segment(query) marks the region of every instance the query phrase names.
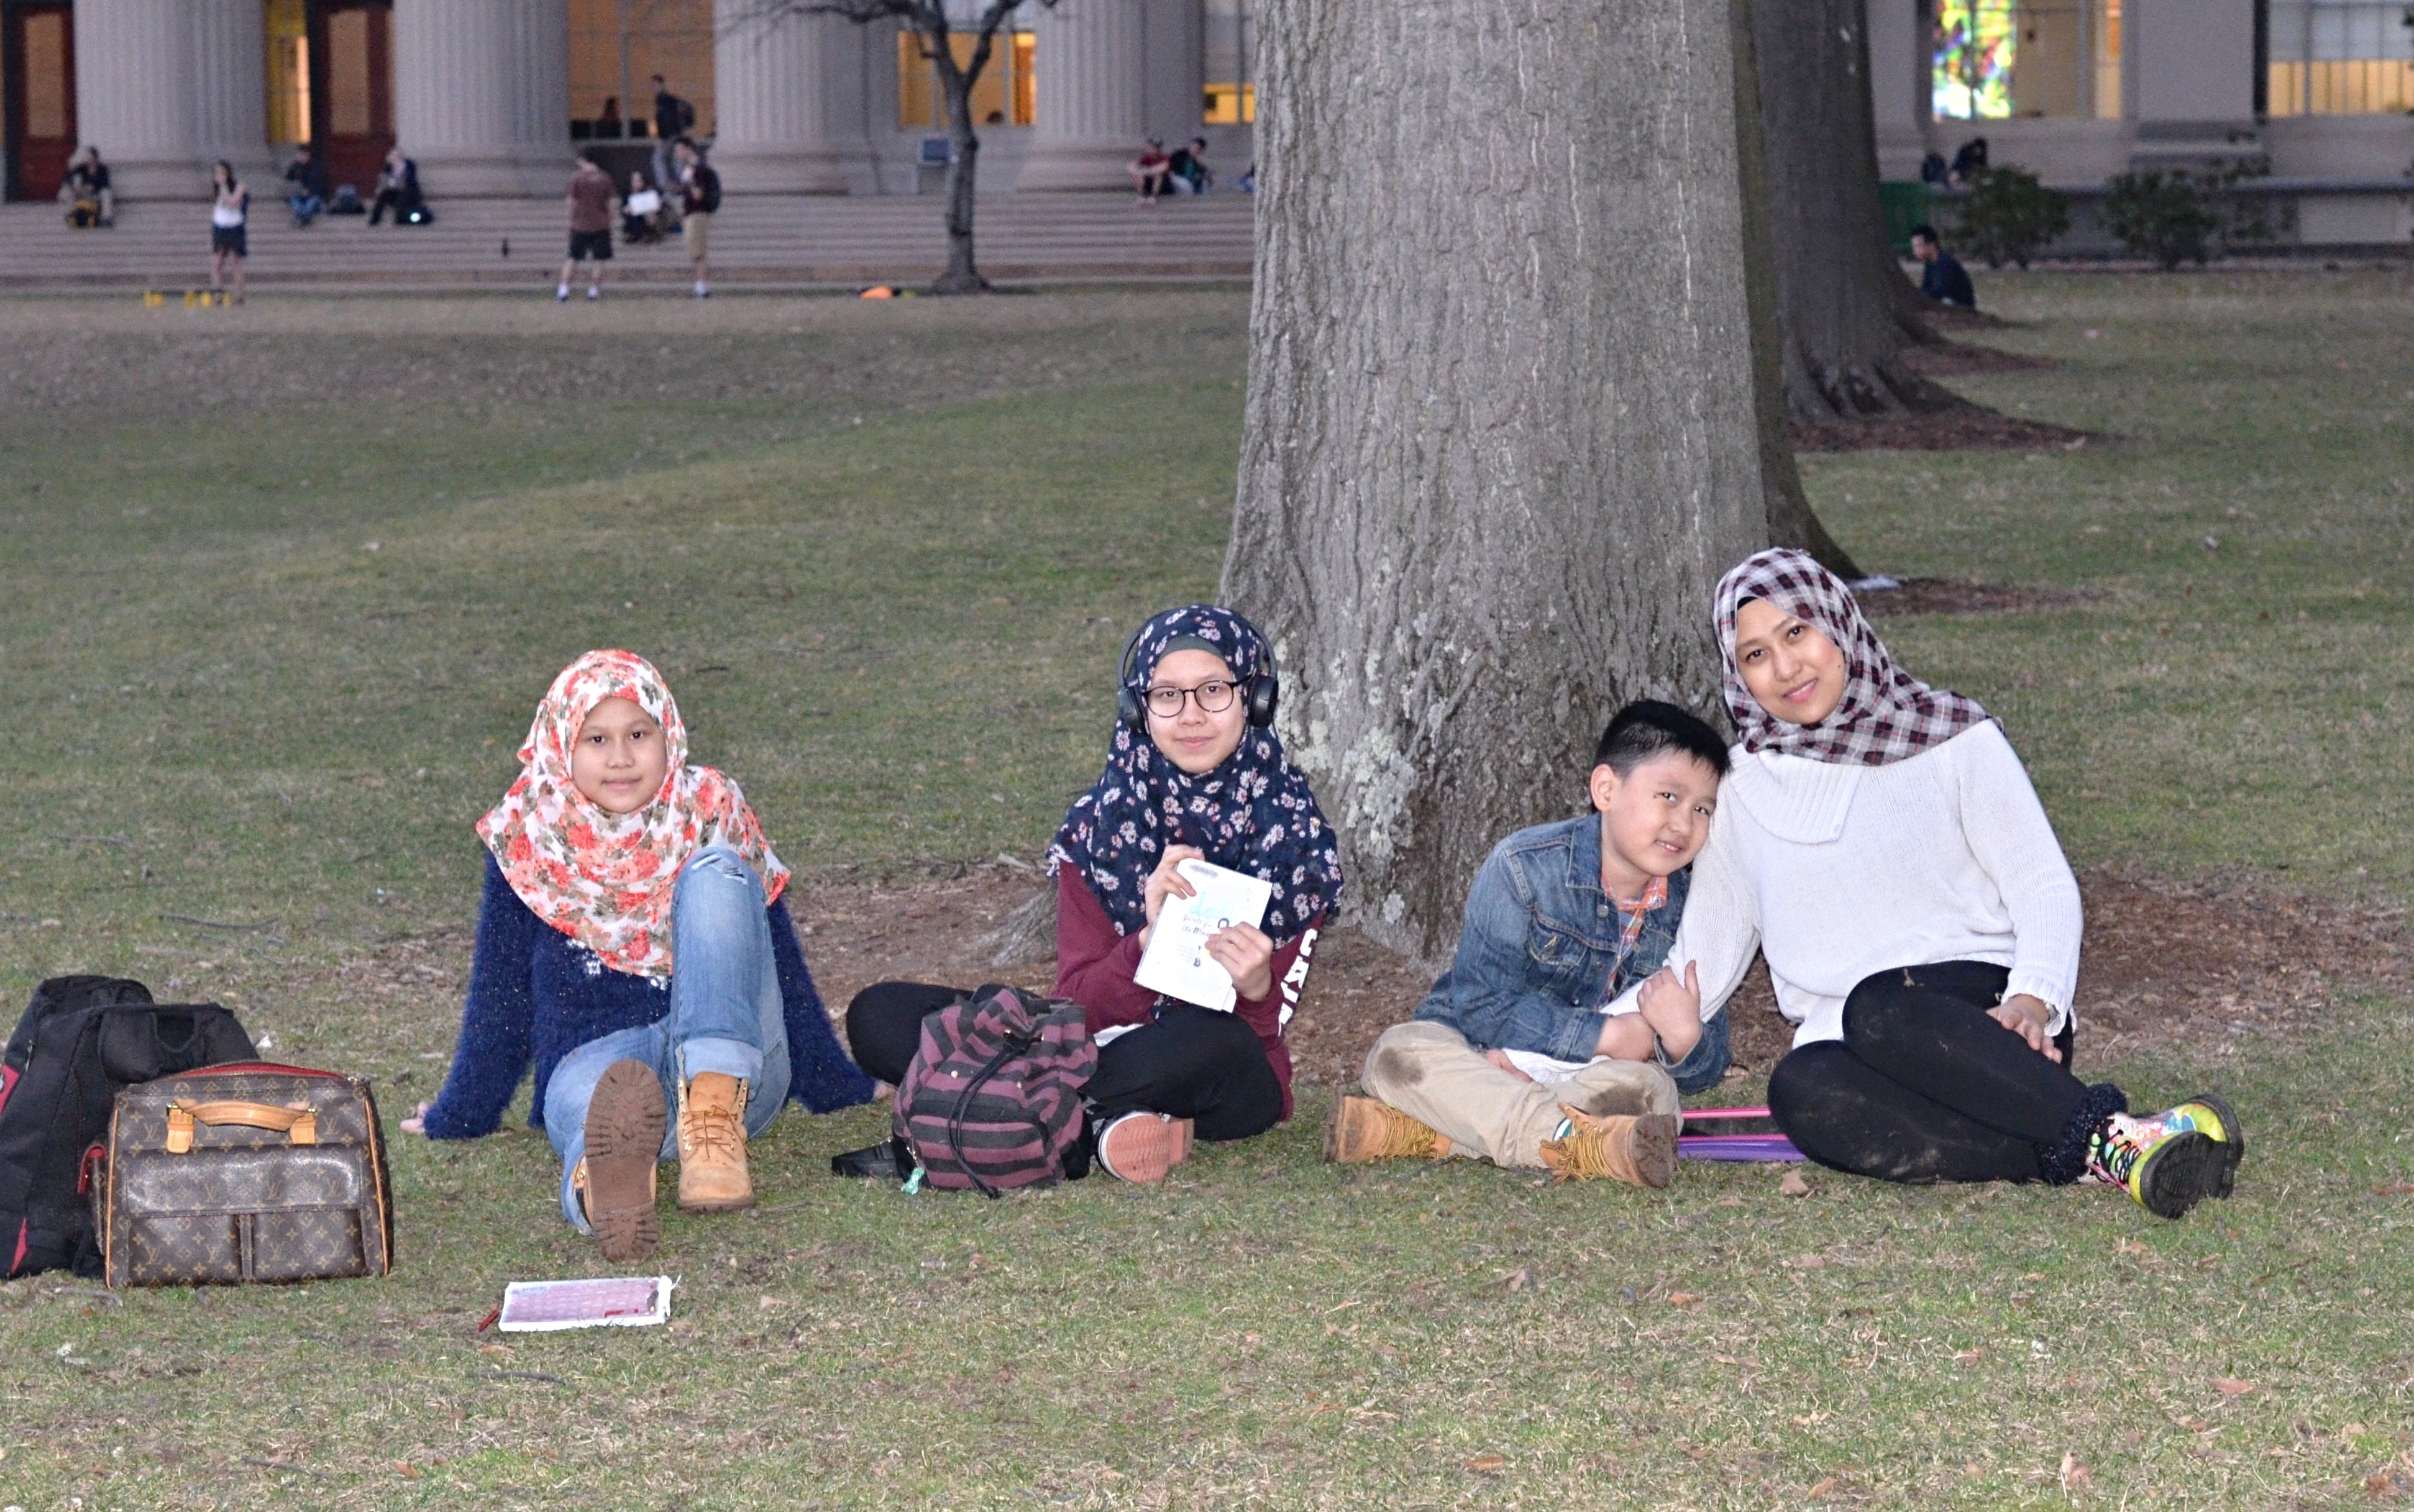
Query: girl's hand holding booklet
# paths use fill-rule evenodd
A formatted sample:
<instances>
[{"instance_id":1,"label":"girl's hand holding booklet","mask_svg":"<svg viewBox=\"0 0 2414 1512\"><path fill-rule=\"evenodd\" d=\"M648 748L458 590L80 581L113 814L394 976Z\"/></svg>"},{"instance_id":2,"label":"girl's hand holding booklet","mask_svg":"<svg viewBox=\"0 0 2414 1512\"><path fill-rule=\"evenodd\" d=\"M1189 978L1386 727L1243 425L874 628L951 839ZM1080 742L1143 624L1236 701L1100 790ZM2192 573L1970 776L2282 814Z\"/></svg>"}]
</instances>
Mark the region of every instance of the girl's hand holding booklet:
<instances>
[{"instance_id":1,"label":"girl's hand holding booklet","mask_svg":"<svg viewBox=\"0 0 2414 1512\"><path fill-rule=\"evenodd\" d=\"M1233 1011L1238 1001L1231 974L1207 953L1207 941L1221 929L1236 926L1260 926L1272 900L1272 885L1265 881L1199 859L1184 859L1174 868L1192 890L1190 897L1168 897L1155 923L1133 981L1175 1000L1226 1012Z\"/></svg>"}]
</instances>

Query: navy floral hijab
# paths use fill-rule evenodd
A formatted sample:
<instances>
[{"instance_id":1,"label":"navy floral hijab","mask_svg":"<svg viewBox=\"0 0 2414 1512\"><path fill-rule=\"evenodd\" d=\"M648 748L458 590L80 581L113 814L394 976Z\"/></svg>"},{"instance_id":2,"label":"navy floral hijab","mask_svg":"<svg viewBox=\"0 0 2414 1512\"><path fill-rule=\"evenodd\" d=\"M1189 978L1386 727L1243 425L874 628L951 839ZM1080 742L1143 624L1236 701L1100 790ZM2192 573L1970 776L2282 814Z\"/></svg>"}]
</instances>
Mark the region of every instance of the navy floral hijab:
<instances>
[{"instance_id":1,"label":"navy floral hijab","mask_svg":"<svg viewBox=\"0 0 2414 1512\"><path fill-rule=\"evenodd\" d=\"M1298 936L1338 902L1343 882L1334 832L1319 808L1304 775L1289 763L1273 729L1248 728L1232 756L1205 775L1183 773L1146 735L1117 722L1103 773L1090 791L1075 800L1048 854L1051 874L1068 865L1086 882L1122 934L1130 935L1145 926L1144 887L1168 844L1193 844L1216 865L1266 880L1274 888L1263 929L1279 945ZM1166 611L1143 626L1133 646L1126 684L1135 693L1146 689L1159 660L1171 649L1203 644L1221 655L1244 686L1268 671L1271 659L1264 638L1249 622L1222 607L1200 604Z\"/></svg>"}]
</instances>

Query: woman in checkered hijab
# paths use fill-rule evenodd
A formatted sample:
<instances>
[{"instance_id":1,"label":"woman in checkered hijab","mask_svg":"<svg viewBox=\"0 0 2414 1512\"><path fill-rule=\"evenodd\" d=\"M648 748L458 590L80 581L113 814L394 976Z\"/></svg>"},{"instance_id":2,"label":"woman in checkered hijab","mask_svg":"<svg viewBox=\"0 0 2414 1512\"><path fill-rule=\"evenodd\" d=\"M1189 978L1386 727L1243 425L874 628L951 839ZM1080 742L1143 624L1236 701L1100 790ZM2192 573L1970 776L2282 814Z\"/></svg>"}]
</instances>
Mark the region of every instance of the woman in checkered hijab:
<instances>
[{"instance_id":1,"label":"woman in checkered hijab","mask_svg":"<svg viewBox=\"0 0 2414 1512\"><path fill-rule=\"evenodd\" d=\"M1757 554L1729 571L1718 586L1716 615L1722 658L1724 701L1748 752L1774 751L1821 762L1885 765L1916 754L1990 718L1976 703L1957 693L1931 689L1897 666L1847 586L1805 553L1779 547ZM1842 653L1846 687L1834 711L1812 726L1798 725L1769 712L1748 689L1738 668L1736 632L1738 611L1750 600L1762 600L1815 630Z\"/></svg>"},{"instance_id":2,"label":"woman in checkered hijab","mask_svg":"<svg viewBox=\"0 0 2414 1512\"><path fill-rule=\"evenodd\" d=\"M1846 1172L1894 1181L2097 1181L2123 1186L2153 1213L2175 1219L2206 1195L2226 1195L2243 1145L2234 1113L2216 1097L2198 1097L2152 1119L2131 1118L2121 1088L2082 1082L2070 1071L2082 918L2079 888L2024 766L1999 723L1971 699L1927 686L1895 664L1845 585L1802 552L1763 551L1726 573L1714 599L1726 702L1740 736L1668 964L1697 971L1704 1005L1715 1009L1733 991L1756 951L1766 957L1780 1010L1797 1026L1793 1048L1770 1073L1767 1100L1778 1125L1810 1159Z\"/></svg>"}]
</instances>

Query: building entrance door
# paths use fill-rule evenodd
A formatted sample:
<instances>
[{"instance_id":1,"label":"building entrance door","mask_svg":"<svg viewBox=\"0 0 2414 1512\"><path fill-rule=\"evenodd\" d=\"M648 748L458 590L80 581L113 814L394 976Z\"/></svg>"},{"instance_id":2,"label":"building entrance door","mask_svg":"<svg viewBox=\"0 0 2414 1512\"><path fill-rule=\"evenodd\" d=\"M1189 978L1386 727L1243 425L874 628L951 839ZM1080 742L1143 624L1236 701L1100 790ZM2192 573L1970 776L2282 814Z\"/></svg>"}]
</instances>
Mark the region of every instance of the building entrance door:
<instances>
[{"instance_id":1,"label":"building entrance door","mask_svg":"<svg viewBox=\"0 0 2414 1512\"><path fill-rule=\"evenodd\" d=\"M386 153L394 146L391 27L392 8L389 0L315 0L307 11L311 134L328 167L332 185L352 184L365 200L370 199Z\"/></svg>"},{"instance_id":2,"label":"building entrance door","mask_svg":"<svg viewBox=\"0 0 2414 1512\"><path fill-rule=\"evenodd\" d=\"M51 200L57 194L75 146L73 35L70 7L65 4L23 4L0 7L0 70L5 70L7 171L6 193L9 200Z\"/></svg>"}]
</instances>

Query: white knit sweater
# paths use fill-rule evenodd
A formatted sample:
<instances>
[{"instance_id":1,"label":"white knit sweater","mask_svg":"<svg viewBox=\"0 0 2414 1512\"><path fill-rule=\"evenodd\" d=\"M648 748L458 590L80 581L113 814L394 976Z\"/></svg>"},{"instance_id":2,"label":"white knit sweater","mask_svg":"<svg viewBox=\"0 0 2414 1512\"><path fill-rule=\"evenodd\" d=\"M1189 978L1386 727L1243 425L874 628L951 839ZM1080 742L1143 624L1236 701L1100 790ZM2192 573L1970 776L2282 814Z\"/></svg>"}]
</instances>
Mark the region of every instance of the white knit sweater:
<instances>
[{"instance_id":1,"label":"white knit sweater","mask_svg":"<svg viewBox=\"0 0 2414 1512\"><path fill-rule=\"evenodd\" d=\"M1988 720L1911 758L1883 766L1844 765L1737 749L1668 961L1698 964L1705 1018L1728 1000L1759 947L1767 956L1780 1010L1797 1026L1796 1045L1840 1038L1843 1001L1858 982L1886 969L1959 960L1983 961L2010 968L2006 995L2033 994L2052 1008L2051 1033L2066 1022L2079 968L2082 918L2079 888L2024 768L1998 726ZM1632 1010L1633 988L1607 1011Z\"/></svg>"}]
</instances>

